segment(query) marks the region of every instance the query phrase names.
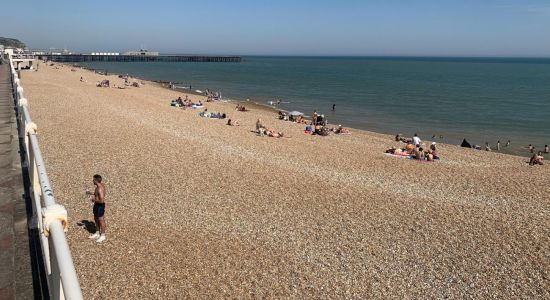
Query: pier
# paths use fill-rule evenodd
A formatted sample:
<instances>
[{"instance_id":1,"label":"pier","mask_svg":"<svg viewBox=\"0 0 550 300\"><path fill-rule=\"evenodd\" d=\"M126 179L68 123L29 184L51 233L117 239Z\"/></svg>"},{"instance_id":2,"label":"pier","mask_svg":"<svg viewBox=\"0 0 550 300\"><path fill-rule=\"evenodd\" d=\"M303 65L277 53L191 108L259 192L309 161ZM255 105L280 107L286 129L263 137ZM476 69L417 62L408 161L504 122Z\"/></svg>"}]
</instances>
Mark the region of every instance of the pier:
<instances>
[{"instance_id":1,"label":"pier","mask_svg":"<svg viewBox=\"0 0 550 300\"><path fill-rule=\"evenodd\" d=\"M107 62L241 62L242 58L239 56L192 56L170 55L149 56L141 55L143 56L133 55L102 55L80 54L69 54L55 55L46 54L42 55L38 55L38 59L56 62L96 62L100 61Z\"/></svg>"}]
</instances>

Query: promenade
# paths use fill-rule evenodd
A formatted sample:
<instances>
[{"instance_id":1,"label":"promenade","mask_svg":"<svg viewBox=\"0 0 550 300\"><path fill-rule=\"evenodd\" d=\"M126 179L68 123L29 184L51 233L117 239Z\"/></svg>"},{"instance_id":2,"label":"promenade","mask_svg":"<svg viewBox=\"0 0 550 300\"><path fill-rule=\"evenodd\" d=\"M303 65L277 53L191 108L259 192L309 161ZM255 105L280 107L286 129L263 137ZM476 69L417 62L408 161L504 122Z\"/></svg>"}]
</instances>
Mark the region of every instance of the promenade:
<instances>
[{"instance_id":1,"label":"promenade","mask_svg":"<svg viewBox=\"0 0 550 300\"><path fill-rule=\"evenodd\" d=\"M11 84L9 76L9 66L5 64L0 64L0 300L11 299L34 299L33 280L30 261L26 207L25 208L23 179L19 151L19 142L18 138Z\"/></svg>"}]
</instances>

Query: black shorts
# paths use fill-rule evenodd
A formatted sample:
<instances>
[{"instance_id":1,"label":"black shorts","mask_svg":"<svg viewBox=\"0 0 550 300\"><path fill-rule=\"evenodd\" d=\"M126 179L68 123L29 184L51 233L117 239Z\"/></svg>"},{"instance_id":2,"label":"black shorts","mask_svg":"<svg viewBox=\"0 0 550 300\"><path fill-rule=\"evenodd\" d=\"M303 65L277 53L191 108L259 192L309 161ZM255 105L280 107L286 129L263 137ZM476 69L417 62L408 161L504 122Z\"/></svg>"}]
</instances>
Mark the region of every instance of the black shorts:
<instances>
[{"instance_id":1,"label":"black shorts","mask_svg":"<svg viewBox=\"0 0 550 300\"><path fill-rule=\"evenodd\" d=\"M94 217L103 217L105 212L105 203L95 203L93 207L93 211Z\"/></svg>"}]
</instances>

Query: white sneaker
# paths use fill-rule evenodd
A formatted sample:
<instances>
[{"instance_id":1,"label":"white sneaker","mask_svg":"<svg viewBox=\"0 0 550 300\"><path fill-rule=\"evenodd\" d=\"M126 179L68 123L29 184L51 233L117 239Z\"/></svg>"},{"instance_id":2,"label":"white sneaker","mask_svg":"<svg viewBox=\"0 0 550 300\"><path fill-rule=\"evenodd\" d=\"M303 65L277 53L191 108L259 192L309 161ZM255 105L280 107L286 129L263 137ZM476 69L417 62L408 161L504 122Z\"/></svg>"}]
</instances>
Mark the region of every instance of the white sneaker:
<instances>
[{"instance_id":1,"label":"white sneaker","mask_svg":"<svg viewBox=\"0 0 550 300\"><path fill-rule=\"evenodd\" d=\"M97 243L101 243L105 241L106 239L106 237L103 233L96 241Z\"/></svg>"},{"instance_id":2,"label":"white sneaker","mask_svg":"<svg viewBox=\"0 0 550 300\"><path fill-rule=\"evenodd\" d=\"M91 239L98 239L100 236L99 232L98 232L94 233L95 234L89 236L88 238Z\"/></svg>"}]
</instances>

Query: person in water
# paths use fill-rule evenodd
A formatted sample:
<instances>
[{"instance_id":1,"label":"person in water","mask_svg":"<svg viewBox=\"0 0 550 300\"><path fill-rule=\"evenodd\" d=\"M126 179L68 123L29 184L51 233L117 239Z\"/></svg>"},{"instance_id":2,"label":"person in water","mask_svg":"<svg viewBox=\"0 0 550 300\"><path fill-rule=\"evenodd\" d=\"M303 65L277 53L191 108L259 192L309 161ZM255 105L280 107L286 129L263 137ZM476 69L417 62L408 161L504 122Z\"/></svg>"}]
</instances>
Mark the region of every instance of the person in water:
<instances>
[{"instance_id":1,"label":"person in water","mask_svg":"<svg viewBox=\"0 0 550 300\"><path fill-rule=\"evenodd\" d=\"M549 153L550 151L548 145L545 145L544 149L544 153Z\"/></svg>"}]
</instances>

